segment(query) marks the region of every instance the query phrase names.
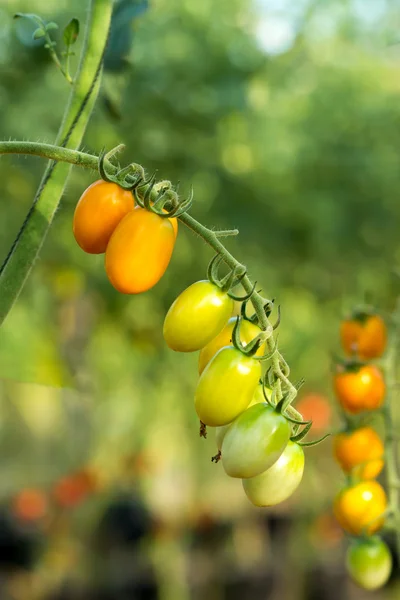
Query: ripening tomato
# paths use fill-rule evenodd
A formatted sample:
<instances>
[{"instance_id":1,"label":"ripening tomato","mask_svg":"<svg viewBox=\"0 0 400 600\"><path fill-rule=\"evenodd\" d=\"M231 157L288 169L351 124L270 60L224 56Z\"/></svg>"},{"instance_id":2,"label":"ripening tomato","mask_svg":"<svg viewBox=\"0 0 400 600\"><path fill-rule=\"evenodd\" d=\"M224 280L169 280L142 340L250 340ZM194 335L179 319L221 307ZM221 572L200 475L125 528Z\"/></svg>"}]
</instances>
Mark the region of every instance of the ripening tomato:
<instances>
[{"instance_id":1,"label":"ripening tomato","mask_svg":"<svg viewBox=\"0 0 400 600\"><path fill-rule=\"evenodd\" d=\"M106 250L105 261L105 267L109 280L118 291L127 294L138 294L146 291L153 287L160 280L167 268L171 258L175 243L175 235L173 226L170 219L164 218L141 207L137 207L125 216L116 228L110 239Z\"/></svg>"},{"instance_id":2,"label":"ripening tomato","mask_svg":"<svg viewBox=\"0 0 400 600\"><path fill-rule=\"evenodd\" d=\"M91 470L86 468L69 475L65 476L58 481L53 490L53 494L54 498L59 505L65 507L72 507L79 504L91 493L97 490L97 475Z\"/></svg>"},{"instance_id":3,"label":"ripening tomato","mask_svg":"<svg viewBox=\"0 0 400 600\"><path fill-rule=\"evenodd\" d=\"M48 510L48 501L46 496L43 491L33 488L25 488L17 494L13 501L12 506L14 514L20 519L26 521L35 521L44 517Z\"/></svg>"},{"instance_id":4,"label":"ripening tomato","mask_svg":"<svg viewBox=\"0 0 400 600\"><path fill-rule=\"evenodd\" d=\"M365 410L373 410L378 408L383 404L386 390L385 384L382 373L378 367L371 365L355 367L350 370L338 373L334 376L334 386L335 392L343 408L350 413L355 414Z\"/></svg>"},{"instance_id":5,"label":"ripening tomato","mask_svg":"<svg viewBox=\"0 0 400 600\"><path fill-rule=\"evenodd\" d=\"M387 343L387 330L384 320L378 315L361 313L352 318L343 321L340 328L340 333L342 346L345 352L350 355L356 355L363 359L369 360L381 356L385 350Z\"/></svg>"},{"instance_id":6,"label":"ripening tomato","mask_svg":"<svg viewBox=\"0 0 400 600\"><path fill-rule=\"evenodd\" d=\"M382 441L378 434L371 427L367 426L353 431L345 432L336 435L334 439L334 455L337 461L340 465L345 473L351 474L360 479L373 479L380 473L384 465L384 446Z\"/></svg>"},{"instance_id":7,"label":"ripening tomato","mask_svg":"<svg viewBox=\"0 0 400 600\"><path fill-rule=\"evenodd\" d=\"M281 455L273 465L265 471L257 476L242 480L243 487L246 494L249 499L255 506L262 507L273 506L284 501L290 497L298 487L302 479L304 468L304 452L301 446L295 442L289 441Z\"/></svg>"},{"instance_id":8,"label":"ripening tomato","mask_svg":"<svg viewBox=\"0 0 400 600\"><path fill-rule=\"evenodd\" d=\"M199 361L198 366L199 374L201 374L205 367L214 355L224 346L232 345L232 333L237 319L236 317L232 317L220 333L205 346L201 350L199 356ZM240 334L241 340L244 346L253 340L261 331L259 327L250 321L242 319L240 323ZM263 356L266 352L264 343L259 349L256 354L256 356Z\"/></svg>"},{"instance_id":9,"label":"ripening tomato","mask_svg":"<svg viewBox=\"0 0 400 600\"><path fill-rule=\"evenodd\" d=\"M226 473L231 477L244 478L256 477L276 462L288 443L291 433L291 427L286 418L272 407L264 402L253 405L239 415L231 425L225 435L222 444L222 462Z\"/></svg>"},{"instance_id":10,"label":"ripening tomato","mask_svg":"<svg viewBox=\"0 0 400 600\"><path fill-rule=\"evenodd\" d=\"M78 244L86 253L97 254L104 253L113 232L119 223L134 207L134 198L132 192L126 190L114 183L98 180L89 186L81 196L76 207L73 219L73 233Z\"/></svg>"},{"instance_id":11,"label":"ripening tomato","mask_svg":"<svg viewBox=\"0 0 400 600\"><path fill-rule=\"evenodd\" d=\"M221 451L223 439L228 429L232 423L226 424L228 425L220 426L215 428L216 440L217 447L219 451ZM253 397L248 407L248 408L258 403L264 403L265 401L263 390L263 384L259 383L253 395ZM268 398L270 399L272 393L269 388L266 387L264 388Z\"/></svg>"},{"instance_id":12,"label":"ripening tomato","mask_svg":"<svg viewBox=\"0 0 400 600\"><path fill-rule=\"evenodd\" d=\"M193 284L181 293L171 306L165 318L163 332L166 343L171 349L181 352L190 352L201 349L221 331L231 315L233 310L234 302L229 296L214 284L207 280L202 280Z\"/></svg>"},{"instance_id":13,"label":"ripening tomato","mask_svg":"<svg viewBox=\"0 0 400 600\"><path fill-rule=\"evenodd\" d=\"M254 358L248 357L233 347L228 346L220 350L209 363L200 377L195 396L195 406L198 417L205 424L211 426L219 426L228 424L247 408L251 401L258 383L261 376L261 369L260 362Z\"/></svg>"},{"instance_id":14,"label":"ripening tomato","mask_svg":"<svg viewBox=\"0 0 400 600\"><path fill-rule=\"evenodd\" d=\"M390 576L392 568L392 555L386 543L378 537L371 537L371 538L353 541L349 547L346 554L346 567L348 572L356 584L368 590L375 590L383 586L388 580Z\"/></svg>"},{"instance_id":15,"label":"ripening tomato","mask_svg":"<svg viewBox=\"0 0 400 600\"><path fill-rule=\"evenodd\" d=\"M346 488L339 493L336 498L334 504L334 513L337 520L343 529L351 534L358 535L365 533L371 534L379 530L384 524L385 518L384 514L387 508L387 499L385 491L381 485L375 480L368 480Z\"/></svg>"}]
</instances>

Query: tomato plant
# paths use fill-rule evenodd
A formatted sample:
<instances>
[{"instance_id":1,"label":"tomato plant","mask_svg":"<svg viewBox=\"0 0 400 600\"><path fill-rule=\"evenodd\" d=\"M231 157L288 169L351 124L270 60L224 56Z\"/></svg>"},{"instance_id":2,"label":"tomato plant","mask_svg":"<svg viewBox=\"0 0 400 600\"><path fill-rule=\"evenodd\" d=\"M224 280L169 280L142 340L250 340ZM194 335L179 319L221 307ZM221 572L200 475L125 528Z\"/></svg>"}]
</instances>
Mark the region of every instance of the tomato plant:
<instances>
[{"instance_id":1,"label":"tomato plant","mask_svg":"<svg viewBox=\"0 0 400 600\"><path fill-rule=\"evenodd\" d=\"M91 184L83 193L76 206L73 221L73 233L78 244L85 252L95 254L104 253L111 236L118 224L134 207L134 200L132 192L124 189L115 183L98 180Z\"/></svg>"},{"instance_id":2,"label":"tomato plant","mask_svg":"<svg viewBox=\"0 0 400 600\"><path fill-rule=\"evenodd\" d=\"M272 407L264 403L257 403L240 414L231 425L225 435L222 444L222 463L226 473L231 477L244 478L253 477L260 474L276 462L288 443L291 433L291 427L286 418Z\"/></svg>"},{"instance_id":3,"label":"tomato plant","mask_svg":"<svg viewBox=\"0 0 400 600\"><path fill-rule=\"evenodd\" d=\"M262 507L273 506L284 501L290 497L299 486L304 472L304 452L301 446L295 442L289 441L277 460L268 469L256 476L242 480L243 487L246 494L249 499L255 506Z\"/></svg>"},{"instance_id":4,"label":"tomato plant","mask_svg":"<svg viewBox=\"0 0 400 600\"><path fill-rule=\"evenodd\" d=\"M344 409L350 413L355 414L367 410L373 410L379 408L383 403L386 391L386 387L382 373L380 369L374 365L361 365L355 364L345 368L345 370L337 372L334 378L334 387L336 395Z\"/></svg>"},{"instance_id":5,"label":"tomato plant","mask_svg":"<svg viewBox=\"0 0 400 600\"><path fill-rule=\"evenodd\" d=\"M256 359L244 355L236 348L228 346L220 350L209 363L200 377L195 394L195 406L198 417L205 425L216 426L228 424L249 406L261 375L261 365Z\"/></svg>"},{"instance_id":6,"label":"tomato plant","mask_svg":"<svg viewBox=\"0 0 400 600\"><path fill-rule=\"evenodd\" d=\"M168 346L175 351L190 352L201 349L213 339L224 327L233 311L233 301L226 292L213 283L204 279L193 284L181 293L171 306L166 316L163 330L164 338Z\"/></svg>"},{"instance_id":7,"label":"tomato plant","mask_svg":"<svg viewBox=\"0 0 400 600\"><path fill-rule=\"evenodd\" d=\"M353 541L347 550L346 559L346 567L353 580L361 587L368 590L374 590L380 588L388 581L392 568L392 556L386 542L375 536L370 538Z\"/></svg>"},{"instance_id":8,"label":"tomato plant","mask_svg":"<svg viewBox=\"0 0 400 600\"><path fill-rule=\"evenodd\" d=\"M156 285L166 271L172 255L175 243L175 235L173 226L168 218L164 218L152 212L146 210L138 206L124 217L112 234L106 250L105 261L105 267L108 278L114 287L119 291L126 294L138 294L146 291Z\"/></svg>"},{"instance_id":9,"label":"tomato plant","mask_svg":"<svg viewBox=\"0 0 400 600\"><path fill-rule=\"evenodd\" d=\"M361 479L372 479L378 476L384 465L384 446L382 440L372 427L366 426L358 429L345 432L336 435L334 439L334 455L344 472L352 475Z\"/></svg>"},{"instance_id":10,"label":"tomato plant","mask_svg":"<svg viewBox=\"0 0 400 600\"><path fill-rule=\"evenodd\" d=\"M373 480L368 480L346 488L339 493L334 502L334 512L337 519L342 528L350 534L359 535L363 533L373 533L379 530L383 525L385 521L385 514L387 507L387 499L385 491L379 483Z\"/></svg>"}]
</instances>

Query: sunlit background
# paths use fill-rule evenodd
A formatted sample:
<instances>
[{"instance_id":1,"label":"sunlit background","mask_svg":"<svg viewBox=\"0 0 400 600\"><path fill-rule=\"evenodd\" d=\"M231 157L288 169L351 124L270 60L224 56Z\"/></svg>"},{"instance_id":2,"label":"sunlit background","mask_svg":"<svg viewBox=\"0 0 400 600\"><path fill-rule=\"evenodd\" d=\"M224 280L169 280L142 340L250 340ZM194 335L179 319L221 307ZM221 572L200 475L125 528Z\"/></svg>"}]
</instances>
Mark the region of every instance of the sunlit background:
<instances>
[{"instance_id":1,"label":"sunlit background","mask_svg":"<svg viewBox=\"0 0 400 600\"><path fill-rule=\"evenodd\" d=\"M244 495L240 481L228 478L210 459L216 451L213 433L201 440L192 401L197 379L197 355L178 355L167 349L162 336L163 318L170 303L189 284L203 277L212 252L181 225L174 257L165 276L154 289L139 297L120 296L107 281L101 256L85 255L74 241L71 225L75 203L95 175L74 167L53 226L24 290L0 332L0 598L7 600L128 600L132 599L189 600L358 600L371 597L349 581L344 568L346 541L332 518L332 500L344 479L331 457L331 441L307 450L304 482L289 502L270 510L253 509ZM150 3L123 1L126 13L111 37L102 89L83 146L94 153L122 142L127 146L123 160L138 162L162 178L178 182L184 195L194 186L193 216L211 227L239 227L240 237L227 243L269 297L282 307L279 344L296 380L306 378L297 406L315 419L314 438L339 424L331 391L331 354L337 352L339 320L354 304L367 299L387 313L399 291L400 155L400 8L391 0L155 0ZM63 26L74 16L85 22L86 0L1 0L0 5L0 138L54 142L69 91L67 83L51 62L40 40L33 43L30 23L11 19L15 12L34 12ZM45 166L44 159L9 156L0 159L0 260L4 258L30 206ZM395 576L385 589L371 596L383 600L399 598L400 582Z\"/></svg>"}]
</instances>

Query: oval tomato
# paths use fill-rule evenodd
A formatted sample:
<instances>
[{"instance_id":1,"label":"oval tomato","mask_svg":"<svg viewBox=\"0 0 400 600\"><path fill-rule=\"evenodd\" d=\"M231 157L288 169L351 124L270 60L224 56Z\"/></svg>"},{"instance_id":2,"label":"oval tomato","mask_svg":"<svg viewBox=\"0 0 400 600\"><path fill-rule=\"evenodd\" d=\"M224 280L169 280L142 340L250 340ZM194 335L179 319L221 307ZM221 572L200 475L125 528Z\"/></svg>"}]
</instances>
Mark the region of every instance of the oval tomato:
<instances>
[{"instance_id":1,"label":"oval tomato","mask_svg":"<svg viewBox=\"0 0 400 600\"><path fill-rule=\"evenodd\" d=\"M244 478L255 477L270 467L276 462L288 443L291 433L291 428L287 419L273 408L265 403L259 403L250 407L238 416L229 428L224 437L222 445L222 462L226 473L231 477Z\"/></svg>"},{"instance_id":2,"label":"oval tomato","mask_svg":"<svg viewBox=\"0 0 400 600\"><path fill-rule=\"evenodd\" d=\"M384 446L382 441L378 434L370 427L366 426L356 430L342 433L335 436L334 441L334 455L337 461L340 465L345 473L351 474L360 479L373 479L380 473L384 465Z\"/></svg>"},{"instance_id":3,"label":"oval tomato","mask_svg":"<svg viewBox=\"0 0 400 600\"><path fill-rule=\"evenodd\" d=\"M140 207L136 208L125 216L116 228L110 239L105 256L105 268L109 279L113 286L119 291L126 294L137 294L149 290L160 280L167 268L171 258L175 243L175 234L171 221Z\"/></svg>"},{"instance_id":4,"label":"oval tomato","mask_svg":"<svg viewBox=\"0 0 400 600\"><path fill-rule=\"evenodd\" d=\"M369 360L381 356L385 350L387 343L387 330L384 320L378 315L374 315L361 313L350 319L344 320L341 325L340 330L340 334L342 346L345 352L350 355L356 355L363 359Z\"/></svg>"},{"instance_id":5,"label":"oval tomato","mask_svg":"<svg viewBox=\"0 0 400 600\"><path fill-rule=\"evenodd\" d=\"M375 365L366 365L364 366L355 367L348 371L337 373L334 378L334 386L335 392L343 408L350 413L355 414L365 410L373 410L378 408L383 404L386 391L386 388L382 373Z\"/></svg>"},{"instance_id":6,"label":"oval tomato","mask_svg":"<svg viewBox=\"0 0 400 600\"><path fill-rule=\"evenodd\" d=\"M346 488L339 493L334 502L334 513L337 520L343 529L351 534L358 535L365 533L371 534L377 531L383 526L385 519L385 512L387 508L387 499L385 491L379 483L373 480L368 480Z\"/></svg>"},{"instance_id":7,"label":"oval tomato","mask_svg":"<svg viewBox=\"0 0 400 600\"><path fill-rule=\"evenodd\" d=\"M219 426L228 424L247 408L251 401L261 375L261 367L259 361L245 355L235 348L229 346L220 350L209 363L200 377L195 396L195 406L198 417L205 424L211 426Z\"/></svg>"},{"instance_id":8,"label":"oval tomato","mask_svg":"<svg viewBox=\"0 0 400 600\"><path fill-rule=\"evenodd\" d=\"M33 521L41 519L47 514L49 506L48 505L48 500L44 492L35 488L25 488L19 492L13 501L13 511L18 518L25 521Z\"/></svg>"},{"instance_id":9,"label":"oval tomato","mask_svg":"<svg viewBox=\"0 0 400 600\"><path fill-rule=\"evenodd\" d=\"M195 282L181 293L171 306L165 318L163 332L166 343L172 350L183 352L190 352L201 349L222 330L232 313L234 304L232 299L224 292L208 280Z\"/></svg>"},{"instance_id":10,"label":"oval tomato","mask_svg":"<svg viewBox=\"0 0 400 600\"><path fill-rule=\"evenodd\" d=\"M200 375L213 356L224 346L232 345L232 334L237 318L233 316L228 322L220 333L205 346L201 350L199 356L199 360L198 367L199 373ZM253 323L243 318L240 323L240 336L244 346L253 340L261 331L259 327ZM256 356L263 356L266 352L264 343L259 349L256 354Z\"/></svg>"},{"instance_id":11,"label":"oval tomato","mask_svg":"<svg viewBox=\"0 0 400 600\"><path fill-rule=\"evenodd\" d=\"M87 188L78 201L73 218L73 233L78 244L86 253L97 254L104 253L111 236L117 226L124 216L134 209L134 198L132 192L126 190L114 183L98 180Z\"/></svg>"},{"instance_id":12,"label":"oval tomato","mask_svg":"<svg viewBox=\"0 0 400 600\"><path fill-rule=\"evenodd\" d=\"M226 432L232 423L226 424L228 425L220 426L215 428L217 449L221 452L222 444ZM263 384L259 383L254 393L251 401L248 408L258 403L264 403L265 401L263 390ZM270 399L272 393L270 389L265 387L265 390L268 398Z\"/></svg>"},{"instance_id":13,"label":"oval tomato","mask_svg":"<svg viewBox=\"0 0 400 600\"><path fill-rule=\"evenodd\" d=\"M289 441L283 452L275 463L268 469L259 475L251 478L242 480L243 487L246 494L249 499L255 506L262 507L273 506L287 499L292 495L299 485L302 479L304 468L304 453L302 447L294 442Z\"/></svg>"},{"instance_id":14,"label":"oval tomato","mask_svg":"<svg viewBox=\"0 0 400 600\"><path fill-rule=\"evenodd\" d=\"M383 586L388 580L390 576L392 568L392 555L386 543L377 537L373 537L368 539L354 541L349 547L346 554L346 567L348 572L354 581L363 588L369 590L374 590Z\"/></svg>"}]
</instances>

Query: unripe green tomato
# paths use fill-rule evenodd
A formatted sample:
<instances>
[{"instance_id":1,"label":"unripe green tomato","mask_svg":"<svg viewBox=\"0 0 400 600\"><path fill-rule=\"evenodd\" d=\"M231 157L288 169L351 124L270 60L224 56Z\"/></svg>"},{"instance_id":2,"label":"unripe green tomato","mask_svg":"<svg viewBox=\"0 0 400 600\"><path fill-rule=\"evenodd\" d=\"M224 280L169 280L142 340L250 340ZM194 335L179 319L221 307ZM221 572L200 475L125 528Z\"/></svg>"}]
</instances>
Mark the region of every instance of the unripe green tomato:
<instances>
[{"instance_id":1,"label":"unripe green tomato","mask_svg":"<svg viewBox=\"0 0 400 600\"><path fill-rule=\"evenodd\" d=\"M219 451L221 451L223 439L228 429L231 425L231 422L230 424L218 427L215 428L216 440L217 447ZM259 383L255 391L252 399L248 407L254 406L253 405L258 403L265 402L263 391L263 387L262 383ZM272 393L270 389L265 387L264 388L268 398L270 399Z\"/></svg>"},{"instance_id":2,"label":"unripe green tomato","mask_svg":"<svg viewBox=\"0 0 400 600\"><path fill-rule=\"evenodd\" d=\"M195 396L195 408L200 421L209 426L219 426L228 424L247 408L251 401L261 375L261 367L259 361L245 355L234 347L228 346L219 351L209 363L203 372L199 380Z\"/></svg>"},{"instance_id":3,"label":"unripe green tomato","mask_svg":"<svg viewBox=\"0 0 400 600\"><path fill-rule=\"evenodd\" d=\"M286 418L266 403L257 403L240 414L225 434L222 445L222 463L227 474L232 477L243 478L255 477L267 469L275 463L284 450L290 438L291 428Z\"/></svg>"},{"instance_id":4,"label":"unripe green tomato","mask_svg":"<svg viewBox=\"0 0 400 600\"><path fill-rule=\"evenodd\" d=\"M163 332L166 343L173 350L181 352L192 352L202 348L218 335L226 324L233 311L234 302L226 293L208 280L195 282L181 293L171 306L165 318Z\"/></svg>"},{"instance_id":5,"label":"unripe green tomato","mask_svg":"<svg viewBox=\"0 0 400 600\"><path fill-rule=\"evenodd\" d=\"M228 345L232 345L232 333L238 317L231 317L221 332L204 347L200 350L198 366L199 373L200 375L213 356L223 347ZM259 327L250 321L242 319L240 323L240 337L244 346L253 340L261 331ZM264 342L256 352L256 356L263 356L266 351Z\"/></svg>"},{"instance_id":6,"label":"unripe green tomato","mask_svg":"<svg viewBox=\"0 0 400 600\"><path fill-rule=\"evenodd\" d=\"M349 574L358 585L367 590L374 590L380 588L388 581L392 568L392 556L388 547L384 541L377 537L373 537L369 539L354 541L349 547L346 554L346 567Z\"/></svg>"},{"instance_id":7,"label":"unripe green tomato","mask_svg":"<svg viewBox=\"0 0 400 600\"><path fill-rule=\"evenodd\" d=\"M268 469L259 475L251 478L242 480L243 487L246 494L249 499L255 506L260 507L274 506L290 497L300 484L303 475L304 467L304 453L302 447L294 442L289 441L285 449L276 462Z\"/></svg>"}]
</instances>

